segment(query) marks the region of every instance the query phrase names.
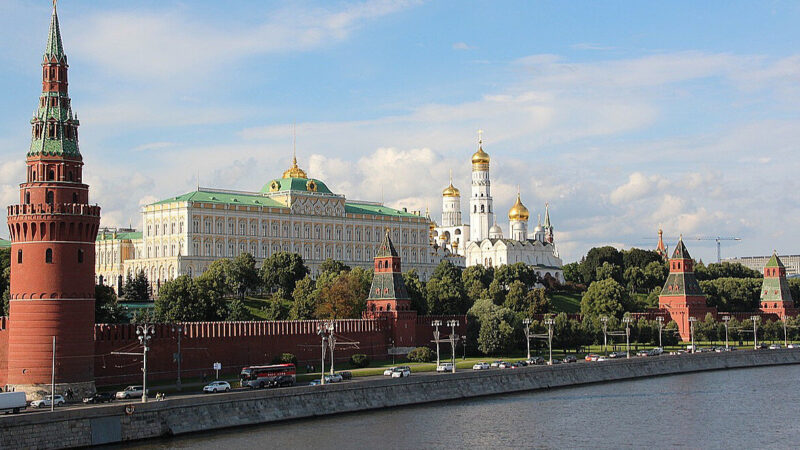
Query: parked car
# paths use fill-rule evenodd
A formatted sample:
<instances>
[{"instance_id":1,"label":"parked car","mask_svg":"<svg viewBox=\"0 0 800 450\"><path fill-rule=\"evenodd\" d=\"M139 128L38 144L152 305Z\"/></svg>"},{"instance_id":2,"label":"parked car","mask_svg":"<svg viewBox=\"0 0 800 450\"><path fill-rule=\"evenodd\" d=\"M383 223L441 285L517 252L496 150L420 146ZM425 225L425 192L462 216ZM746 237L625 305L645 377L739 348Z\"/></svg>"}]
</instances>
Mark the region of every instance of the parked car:
<instances>
[{"instance_id":1,"label":"parked car","mask_svg":"<svg viewBox=\"0 0 800 450\"><path fill-rule=\"evenodd\" d=\"M735 349L734 347L726 347L720 346L715 348L715 352L727 352L731 351Z\"/></svg>"},{"instance_id":2,"label":"parked car","mask_svg":"<svg viewBox=\"0 0 800 450\"><path fill-rule=\"evenodd\" d=\"M504 363L504 361L500 360L499 360L491 363L490 367L493 368L498 368L500 364Z\"/></svg>"},{"instance_id":3,"label":"parked car","mask_svg":"<svg viewBox=\"0 0 800 450\"><path fill-rule=\"evenodd\" d=\"M498 368L502 369L506 369L511 367L512 363L508 362L503 362L499 364Z\"/></svg>"},{"instance_id":4,"label":"parked car","mask_svg":"<svg viewBox=\"0 0 800 450\"><path fill-rule=\"evenodd\" d=\"M800 348L800 344L796 344L792 343L793 344L788 344L787 347L789 349L796 349Z\"/></svg>"},{"instance_id":5,"label":"parked car","mask_svg":"<svg viewBox=\"0 0 800 450\"><path fill-rule=\"evenodd\" d=\"M518 364L522 367L525 367L531 364L526 361L527 360L522 360L515 362Z\"/></svg>"},{"instance_id":6,"label":"parked car","mask_svg":"<svg viewBox=\"0 0 800 450\"><path fill-rule=\"evenodd\" d=\"M641 350L637 352L636 356L641 357L646 357L650 356L649 351L650 350Z\"/></svg>"},{"instance_id":7,"label":"parked car","mask_svg":"<svg viewBox=\"0 0 800 450\"><path fill-rule=\"evenodd\" d=\"M292 376L282 375L283 376L278 376L273 379L270 383L269 387L279 387L290 386L294 385L295 380Z\"/></svg>"},{"instance_id":8,"label":"parked car","mask_svg":"<svg viewBox=\"0 0 800 450\"><path fill-rule=\"evenodd\" d=\"M392 367L385 369L385 371L383 373L384 376L391 376L394 371L398 369L398 367Z\"/></svg>"},{"instance_id":9,"label":"parked car","mask_svg":"<svg viewBox=\"0 0 800 450\"><path fill-rule=\"evenodd\" d=\"M442 363L437 366L436 371L439 372L452 372L453 370L453 364L448 362L444 363Z\"/></svg>"},{"instance_id":10,"label":"parked car","mask_svg":"<svg viewBox=\"0 0 800 450\"><path fill-rule=\"evenodd\" d=\"M141 397L143 394L143 387L140 385L135 385L133 386L128 386L123 390L116 393L115 396L118 399L125 399ZM149 395L149 389L147 394Z\"/></svg>"},{"instance_id":11,"label":"parked car","mask_svg":"<svg viewBox=\"0 0 800 450\"><path fill-rule=\"evenodd\" d=\"M554 365L561 364L562 362L562 361L556 358L554 358L551 363L549 360L548 363L550 365Z\"/></svg>"},{"instance_id":12,"label":"parked car","mask_svg":"<svg viewBox=\"0 0 800 450\"><path fill-rule=\"evenodd\" d=\"M337 383L342 381L342 377L338 374L333 374L335 375L325 375L324 378L325 380L325 384ZM309 383L312 386L321 385L321 379L318 378L313 380Z\"/></svg>"},{"instance_id":13,"label":"parked car","mask_svg":"<svg viewBox=\"0 0 800 450\"><path fill-rule=\"evenodd\" d=\"M490 366L488 363L484 362L480 362L475 364L474 364L472 368L474 370L486 370L490 368Z\"/></svg>"},{"instance_id":14,"label":"parked car","mask_svg":"<svg viewBox=\"0 0 800 450\"><path fill-rule=\"evenodd\" d=\"M756 349L767 349L770 347L767 344L762 342L757 345Z\"/></svg>"},{"instance_id":15,"label":"parked car","mask_svg":"<svg viewBox=\"0 0 800 450\"><path fill-rule=\"evenodd\" d=\"M340 372L336 372L342 377L343 380L351 380L352 378L352 373L349 371L344 371Z\"/></svg>"},{"instance_id":16,"label":"parked car","mask_svg":"<svg viewBox=\"0 0 800 450\"><path fill-rule=\"evenodd\" d=\"M82 401L85 404L94 404L110 402L114 399L114 395L110 393L95 393L83 398Z\"/></svg>"},{"instance_id":17,"label":"parked car","mask_svg":"<svg viewBox=\"0 0 800 450\"><path fill-rule=\"evenodd\" d=\"M406 367L408 366L404 366L402 367L398 367L391 375L392 378L398 378L409 377L411 373L410 368Z\"/></svg>"},{"instance_id":18,"label":"parked car","mask_svg":"<svg viewBox=\"0 0 800 450\"><path fill-rule=\"evenodd\" d=\"M774 343L776 344L771 344L769 347L769 349L773 350L776 349L780 349L782 348L780 344Z\"/></svg>"},{"instance_id":19,"label":"parked car","mask_svg":"<svg viewBox=\"0 0 800 450\"><path fill-rule=\"evenodd\" d=\"M54 402L55 406L65 405L65 400L63 396L57 393L52 399L49 395L45 398L39 400L35 400L31 402L30 407L37 408L50 407Z\"/></svg>"},{"instance_id":20,"label":"parked car","mask_svg":"<svg viewBox=\"0 0 800 450\"><path fill-rule=\"evenodd\" d=\"M530 365L540 365L545 363L545 362L544 358L537 356L532 358L526 361Z\"/></svg>"},{"instance_id":21,"label":"parked car","mask_svg":"<svg viewBox=\"0 0 800 450\"><path fill-rule=\"evenodd\" d=\"M586 355L584 359L588 362L591 361L597 361L598 355L590 353Z\"/></svg>"},{"instance_id":22,"label":"parked car","mask_svg":"<svg viewBox=\"0 0 800 450\"><path fill-rule=\"evenodd\" d=\"M664 350L660 347L656 347L648 351L648 356L657 356L663 354Z\"/></svg>"},{"instance_id":23,"label":"parked car","mask_svg":"<svg viewBox=\"0 0 800 450\"><path fill-rule=\"evenodd\" d=\"M567 355L569 356L565 356L563 360L564 363L573 363L577 362L577 358L576 357L572 355Z\"/></svg>"},{"instance_id":24,"label":"parked car","mask_svg":"<svg viewBox=\"0 0 800 450\"><path fill-rule=\"evenodd\" d=\"M610 359L608 357L602 356L598 356L600 357L597 357L596 361L599 362L609 361Z\"/></svg>"},{"instance_id":25,"label":"parked car","mask_svg":"<svg viewBox=\"0 0 800 450\"><path fill-rule=\"evenodd\" d=\"M22 410L26 409L27 405L26 396L24 392L0 392L0 412L11 413L17 414Z\"/></svg>"},{"instance_id":26,"label":"parked car","mask_svg":"<svg viewBox=\"0 0 800 450\"><path fill-rule=\"evenodd\" d=\"M627 356L627 352L625 351L616 351L618 352L613 352L608 355L608 358L615 359L622 358L626 358Z\"/></svg>"},{"instance_id":27,"label":"parked car","mask_svg":"<svg viewBox=\"0 0 800 450\"><path fill-rule=\"evenodd\" d=\"M206 393L229 392L231 388L230 384L226 381L218 380L210 383L203 388L203 392Z\"/></svg>"}]
</instances>

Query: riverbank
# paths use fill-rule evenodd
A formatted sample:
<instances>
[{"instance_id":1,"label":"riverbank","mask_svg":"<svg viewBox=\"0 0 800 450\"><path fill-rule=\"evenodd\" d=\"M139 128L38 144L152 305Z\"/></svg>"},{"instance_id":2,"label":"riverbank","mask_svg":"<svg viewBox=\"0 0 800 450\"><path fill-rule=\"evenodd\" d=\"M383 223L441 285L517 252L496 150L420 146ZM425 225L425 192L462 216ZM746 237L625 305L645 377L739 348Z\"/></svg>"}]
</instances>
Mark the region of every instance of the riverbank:
<instances>
[{"instance_id":1,"label":"riverbank","mask_svg":"<svg viewBox=\"0 0 800 450\"><path fill-rule=\"evenodd\" d=\"M240 392L211 396L193 396L145 404L131 404L132 410L123 405L113 405L0 418L0 448L61 448L113 442L119 442L285 420L438 401L619 380L712 370L800 363L800 350L773 350L769 351L741 351L726 353L709 353L551 366L537 366L511 370L467 371L454 374L418 375L405 379L379 379L312 387Z\"/></svg>"}]
</instances>

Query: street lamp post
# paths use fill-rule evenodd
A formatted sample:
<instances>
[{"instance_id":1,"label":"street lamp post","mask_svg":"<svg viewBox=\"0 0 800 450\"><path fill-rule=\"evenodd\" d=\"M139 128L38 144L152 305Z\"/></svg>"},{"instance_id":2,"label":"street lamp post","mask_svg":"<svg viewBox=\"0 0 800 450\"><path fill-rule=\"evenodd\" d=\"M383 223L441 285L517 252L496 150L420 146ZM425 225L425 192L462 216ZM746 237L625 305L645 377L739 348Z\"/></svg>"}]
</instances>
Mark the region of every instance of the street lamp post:
<instances>
[{"instance_id":1,"label":"street lamp post","mask_svg":"<svg viewBox=\"0 0 800 450\"><path fill-rule=\"evenodd\" d=\"M177 352L176 356L177 368L177 377L176 386L178 391L181 391L182 387L181 374L181 365L182 359L181 346L181 342L183 327L179 325L177 326L173 326L172 329L173 332L177 332Z\"/></svg>"},{"instance_id":2,"label":"street lamp post","mask_svg":"<svg viewBox=\"0 0 800 450\"><path fill-rule=\"evenodd\" d=\"M396 364L395 363L395 358L394 343L394 339L392 338L390 342L391 342L392 354L392 365Z\"/></svg>"},{"instance_id":3,"label":"street lamp post","mask_svg":"<svg viewBox=\"0 0 800 450\"><path fill-rule=\"evenodd\" d=\"M607 356L607 324L608 320L609 320L607 316L601 316L600 319L602 323L602 327L604 336L603 351L606 356Z\"/></svg>"},{"instance_id":4,"label":"street lamp post","mask_svg":"<svg viewBox=\"0 0 800 450\"><path fill-rule=\"evenodd\" d=\"M751 319L753 323L754 343L754 349L758 349L757 336L757 324L761 317L754 315L749 318Z\"/></svg>"},{"instance_id":5,"label":"street lamp post","mask_svg":"<svg viewBox=\"0 0 800 450\"><path fill-rule=\"evenodd\" d=\"M467 337L468 336L465 335L461 336L462 340L462 345L463 353L462 360L466 360L466 347Z\"/></svg>"},{"instance_id":6,"label":"street lamp post","mask_svg":"<svg viewBox=\"0 0 800 450\"><path fill-rule=\"evenodd\" d=\"M143 344L143 386L142 403L147 403L147 354L149 350L149 344L154 334L154 325L138 325L136 333L141 346Z\"/></svg>"},{"instance_id":7,"label":"street lamp post","mask_svg":"<svg viewBox=\"0 0 800 450\"><path fill-rule=\"evenodd\" d=\"M440 337L439 326L442 326L442 320L434 320L431 325L435 328L433 334L436 345L437 363L437 369L440 364L440 352L439 339Z\"/></svg>"},{"instance_id":8,"label":"street lamp post","mask_svg":"<svg viewBox=\"0 0 800 450\"><path fill-rule=\"evenodd\" d=\"M788 338L786 320L786 316L785 313L782 317L782 321L784 334L784 348L788 347Z\"/></svg>"},{"instance_id":9,"label":"street lamp post","mask_svg":"<svg viewBox=\"0 0 800 450\"><path fill-rule=\"evenodd\" d=\"M659 348L663 348L662 343L662 331L664 319L662 316L657 316L656 319L659 329Z\"/></svg>"},{"instance_id":10,"label":"street lamp post","mask_svg":"<svg viewBox=\"0 0 800 450\"><path fill-rule=\"evenodd\" d=\"M554 323L554 321L552 318L548 317L545 321L545 322L548 326L548 334L549 356L549 360L548 365L552 365L553 362L552 357L552 345L553 331L552 327Z\"/></svg>"},{"instance_id":11,"label":"street lamp post","mask_svg":"<svg viewBox=\"0 0 800 450\"><path fill-rule=\"evenodd\" d=\"M456 341L458 337L455 332L455 327L459 325L459 321L455 320L448 320L447 325L451 327L450 341L451 345L452 372L452 373L456 373L455 352L455 347Z\"/></svg>"},{"instance_id":12,"label":"street lamp post","mask_svg":"<svg viewBox=\"0 0 800 450\"><path fill-rule=\"evenodd\" d=\"M335 325L335 321L331 320L327 321L328 333L328 339L330 350L330 360L331 358L330 367L330 374L334 376L334 351L336 343L336 338L334 333Z\"/></svg>"},{"instance_id":13,"label":"street lamp post","mask_svg":"<svg viewBox=\"0 0 800 450\"><path fill-rule=\"evenodd\" d=\"M526 337L527 351L527 359L529 362L531 358L530 345L531 334L530 331L530 325L533 321L529 318L525 318L524 320L523 318L523 324L525 325L524 332Z\"/></svg>"},{"instance_id":14,"label":"street lamp post","mask_svg":"<svg viewBox=\"0 0 800 450\"><path fill-rule=\"evenodd\" d=\"M689 316L688 320L690 322L690 326L691 348L691 353L694 354L696 350L695 346L694 331L694 323L697 319L693 316Z\"/></svg>"},{"instance_id":15,"label":"street lamp post","mask_svg":"<svg viewBox=\"0 0 800 450\"><path fill-rule=\"evenodd\" d=\"M326 341L330 330L327 321L323 321L325 322L320 322L317 326L317 333L321 338L321 377L320 384L323 385L325 384L325 355Z\"/></svg>"},{"instance_id":16,"label":"street lamp post","mask_svg":"<svg viewBox=\"0 0 800 450\"><path fill-rule=\"evenodd\" d=\"M724 321L725 333L725 346L727 350L729 347L729 337L728 339L729 333L728 329L729 325L729 321L731 320L731 316L726 315L722 317L723 323Z\"/></svg>"},{"instance_id":17,"label":"street lamp post","mask_svg":"<svg viewBox=\"0 0 800 450\"><path fill-rule=\"evenodd\" d=\"M626 358L630 358L630 324L632 320L630 316L626 316L622 319L626 326Z\"/></svg>"}]
</instances>

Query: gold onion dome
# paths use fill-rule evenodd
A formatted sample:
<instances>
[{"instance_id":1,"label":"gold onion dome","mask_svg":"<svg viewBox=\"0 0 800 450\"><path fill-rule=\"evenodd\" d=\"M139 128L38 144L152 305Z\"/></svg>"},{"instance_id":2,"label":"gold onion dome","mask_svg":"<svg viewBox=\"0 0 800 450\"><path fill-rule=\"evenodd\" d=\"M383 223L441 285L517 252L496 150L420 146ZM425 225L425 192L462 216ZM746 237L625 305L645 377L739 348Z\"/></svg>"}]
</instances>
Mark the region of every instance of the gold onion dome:
<instances>
[{"instance_id":1,"label":"gold onion dome","mask_svg":"<svg viewBox=\"0 0 800 450\"><path fill-rule=\"evenodd\" d=\"M460 191L456 188L453 186L452 181L451 182L448 187L447 187L443 190L442 195L444 197L460 197Z\"/></svg>"},{"instance_id":2,"label":"gold onion dome","mask_svg":"<svg viewBox=\"0 0 800 450\"><path fill-rule=\"evenodd\" d=\"M303 170L298 167L296 157L293 157L292 166L287 170L283 174L282 178L286 179L287 178L298 178L307 179L307 174Z\"/></svg>"},{"instance_id":3,"label":"gold onion dome","mask_svg":"<svg viewBox=\"0 0 800 450\"><path fill-rule=\"evenodd\" d=\"M508 216L509 220L516 221L527 221L529 218L529 211L522 203L520 198L520 194L518 193L516 202L509 211Z\"/></svg>"},{"instance_id":4,"label":"gold onion dome","mask_svg":"<svg viewBox=\"0 0 800 450\"><path fill-rule=\"evenodd\" d=\"M478 151L473 154L471 161L473 165L478 164L490 164L490 156L482 149L482 145L479 145Z\"/></svg>"}]
</instances>

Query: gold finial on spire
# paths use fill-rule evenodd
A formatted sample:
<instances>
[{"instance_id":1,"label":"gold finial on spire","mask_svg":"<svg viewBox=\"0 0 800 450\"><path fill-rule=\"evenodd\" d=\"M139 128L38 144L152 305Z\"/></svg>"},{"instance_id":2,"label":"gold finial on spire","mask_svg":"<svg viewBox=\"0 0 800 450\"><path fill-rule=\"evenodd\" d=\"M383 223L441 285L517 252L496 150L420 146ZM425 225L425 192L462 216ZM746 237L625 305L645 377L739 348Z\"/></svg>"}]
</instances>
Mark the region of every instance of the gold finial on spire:
<instances>
[{"instance_id":1,"label":"gold finial on spire","mask_svg":"<svg viewBox=\"0 0 800 450\"><path fill-rule=\"evenodd\" d=\"M460 197L460 191L456 188L453 186L452 179L452 169L450 169L450 182L448 186L444 189L442 193L443 197Z\"/></svg>"},{"instance_id":2,"label":"gold finial on spire","mask_svg":"<svg viewBox=\"0 0 800 450\"><path fill-rule=\"evenodd\" d=\"M308 177L306 173L301 169L297 166L296 151L296 137L295 126L293 123L293 152L292 163L289 169L284 172L282 178L296 178L307 179Z\"/></svg>"},{"instance_id":3,"label":"gold finial on spire","mask_svg":"<svg viewBox=\"0 0 800 450\"><path fill-rule=\"evenodd\" d=\"M57 0L53 0L52 2L53 6L53 9L56 9L57 4Z\"/></svg>"},{"instance_id":4,"label":"gold finial on spire","mask_svg":"<svg viewBox=\"0 0 800 450\"><path fill-rule=\"evenodd\" d=\"M478 132L479 141L479 145L482 144L482 137L483 131L484 130L480 129L476 132Z\"/></svg>"},{"instance_id":5,"label":"gold finial on spire","mask_svg":"<svg viewBox=\"0 0 800 450\"><path fill-rule=\"evenodd\" d=\"M479 140L479 147L478 151L474 153L471 160L473 167L473 171L488 171L488 166L490 162L490 158L488 154L482 149L482 136L483 130L478 130Z\"/></svg>"}]
</instances>

